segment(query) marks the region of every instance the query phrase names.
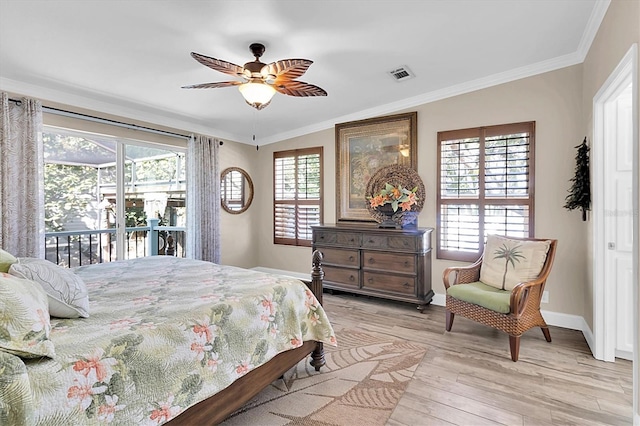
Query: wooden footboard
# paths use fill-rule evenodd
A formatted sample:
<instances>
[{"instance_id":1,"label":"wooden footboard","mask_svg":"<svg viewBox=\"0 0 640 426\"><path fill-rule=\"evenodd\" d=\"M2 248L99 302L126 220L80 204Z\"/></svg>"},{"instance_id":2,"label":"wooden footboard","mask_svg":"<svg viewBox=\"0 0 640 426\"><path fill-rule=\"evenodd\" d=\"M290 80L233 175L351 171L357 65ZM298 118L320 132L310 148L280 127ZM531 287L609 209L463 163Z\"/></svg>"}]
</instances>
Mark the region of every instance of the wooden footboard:
<instances>
[{"instance_id":1,"label":"wooden footboard","mask_svg":"<svg viewBox=\"0 0 640 426\"><path fill-rule=\"evenodd\" d=\"M305 341L301 347L281 353L263 365L251 371L217 394L192 406L166 424L174 426L179 425L214 425L219 423L245 404L267 386L297 364L302 359L311 354L310 364L318 371L325 363L323 343L314 341ZM324 275L321 265L322 257L321 252L313 251L311 281L306 283L322 305L322 293L323 287L322 282Z\"/></svg>"}]
</instances>

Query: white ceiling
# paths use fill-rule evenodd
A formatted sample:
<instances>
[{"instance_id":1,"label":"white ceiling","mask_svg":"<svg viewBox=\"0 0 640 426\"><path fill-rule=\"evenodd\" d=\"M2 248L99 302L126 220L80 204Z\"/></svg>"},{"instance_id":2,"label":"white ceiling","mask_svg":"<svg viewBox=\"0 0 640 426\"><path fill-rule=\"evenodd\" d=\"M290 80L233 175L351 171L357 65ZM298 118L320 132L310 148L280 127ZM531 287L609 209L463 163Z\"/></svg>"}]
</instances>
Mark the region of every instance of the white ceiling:
<instances>
[{"instance_id":1,"label":"white ceiling","mask_svg":"<svg viewBox=\"0 0 640 426\"><path fill-rule=\"evenodd\" d=\"M582 62L609 4L609 0L241 0L126 1L104 0L0 0L0 89L49 100L251 144L264 144L332 127L337 123L392 113L424 103ZM315 62L299 80L320 86L328 92L328 97L300 98L276 94L270 105L260 112L247 105L235 87L212 89L180 89L183 85L234 79L196 63L188 54L193 51L241 65L254 59L247 46L256 41L267 45L262 63L288 58L306 58ZM387 73L401 65L409 66L416 78L397 83Z\"/></svg>"}]
</instances>

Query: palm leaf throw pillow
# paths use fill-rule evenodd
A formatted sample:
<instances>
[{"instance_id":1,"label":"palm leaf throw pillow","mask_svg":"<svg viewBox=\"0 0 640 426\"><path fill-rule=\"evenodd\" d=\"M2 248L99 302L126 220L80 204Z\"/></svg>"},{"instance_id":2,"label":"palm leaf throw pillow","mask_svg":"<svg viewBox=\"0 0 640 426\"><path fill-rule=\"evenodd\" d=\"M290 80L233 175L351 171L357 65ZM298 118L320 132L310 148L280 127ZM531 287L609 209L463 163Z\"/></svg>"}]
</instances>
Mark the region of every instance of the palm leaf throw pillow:
<instances>
[{"instance_id":1,"label":"palm leaf throw pillow","mask_svg":"<svg viewBox=\"0 0 640 426\"><path fill-rule=\"evenodd\" d=\"M88 291L83 280L69 269L57 265L47 260L32 258L19 258L17 263L12 264L9 270L10 274L18 277L32 280L40 284L49 297L49 311L52 316L63 318L89 317L89 304Z\"/></svg>"},{"instance_id":2,"label":"palm leaf throw pillow","mask_svg":"<svg viewBox=\"0 0 640 426\"><path fill-rule=\"evenodd\" d=\"M493 287L510 291L519 283L533 280L538 277L544 265L551 242L547 240L541 241L528 241L512 239L496 235L488 235L480 274L480 281Z\"/></svg>"}]
</instances>

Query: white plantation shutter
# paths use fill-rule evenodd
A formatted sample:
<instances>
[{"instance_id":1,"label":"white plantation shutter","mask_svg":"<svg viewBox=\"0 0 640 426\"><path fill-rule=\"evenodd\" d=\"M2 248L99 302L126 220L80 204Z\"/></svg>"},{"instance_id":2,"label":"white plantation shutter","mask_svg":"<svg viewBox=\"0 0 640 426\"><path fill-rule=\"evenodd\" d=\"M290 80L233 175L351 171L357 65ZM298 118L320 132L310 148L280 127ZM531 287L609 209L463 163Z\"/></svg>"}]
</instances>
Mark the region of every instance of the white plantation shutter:
<instances>
[{"instance_id":1,"label":"white plantation shutter","mask_svg":"<svg viewBox=\"0 0 640 426\"><path fill-rule=\"evenodd\" d=\"M322 148L313 148L278 152L274 153L274 243L296 245L311 246L311 226L318 225L322 222L322 213L321 209L322 197Z\"/></svg>"},{"instance_id":2,"label":"white plantation shutter","mask_svg":"<svg viewBox=\"0 0 640 426\"><path fill-rule=\"evenodd\" d=\"M438 162L440 166L438 177L437 212L437 258L468 261L476 260L480 254L487 234L521 237L534 237L533 216L534 196L533 191L535 122L513 124L443 132L438 132Z\"/></svg>"}]
</instances>

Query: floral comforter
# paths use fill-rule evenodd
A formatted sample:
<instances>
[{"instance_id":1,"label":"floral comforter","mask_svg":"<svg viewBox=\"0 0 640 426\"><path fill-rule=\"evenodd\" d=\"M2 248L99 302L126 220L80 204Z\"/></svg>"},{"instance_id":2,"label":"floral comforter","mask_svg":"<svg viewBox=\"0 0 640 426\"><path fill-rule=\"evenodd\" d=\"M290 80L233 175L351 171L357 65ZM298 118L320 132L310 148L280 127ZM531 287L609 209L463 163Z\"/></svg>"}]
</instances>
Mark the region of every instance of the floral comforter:
<instances>
[{"instance_id":1,"label":"floral comforter","mask_svg":"<svg viewBox=\"0 0 640 426\"><path fill-rule=\"evenodd\" d=\"M55 345L56 357L28 360L0 351L0 407L10 405L25 415L17 421L27 424L58 425L77 425L110 424L125 425L162 424L196 403L225 388L237 379L281 352L298 347L306 340L316 340L335 345L335 336L325 313L311 292L300 281L250 270L179 258L157 256L125 261L79 267L74 270L88 284L90 301L90 319L52 319L51 339Z\"/></svg>"}]
</instances>

